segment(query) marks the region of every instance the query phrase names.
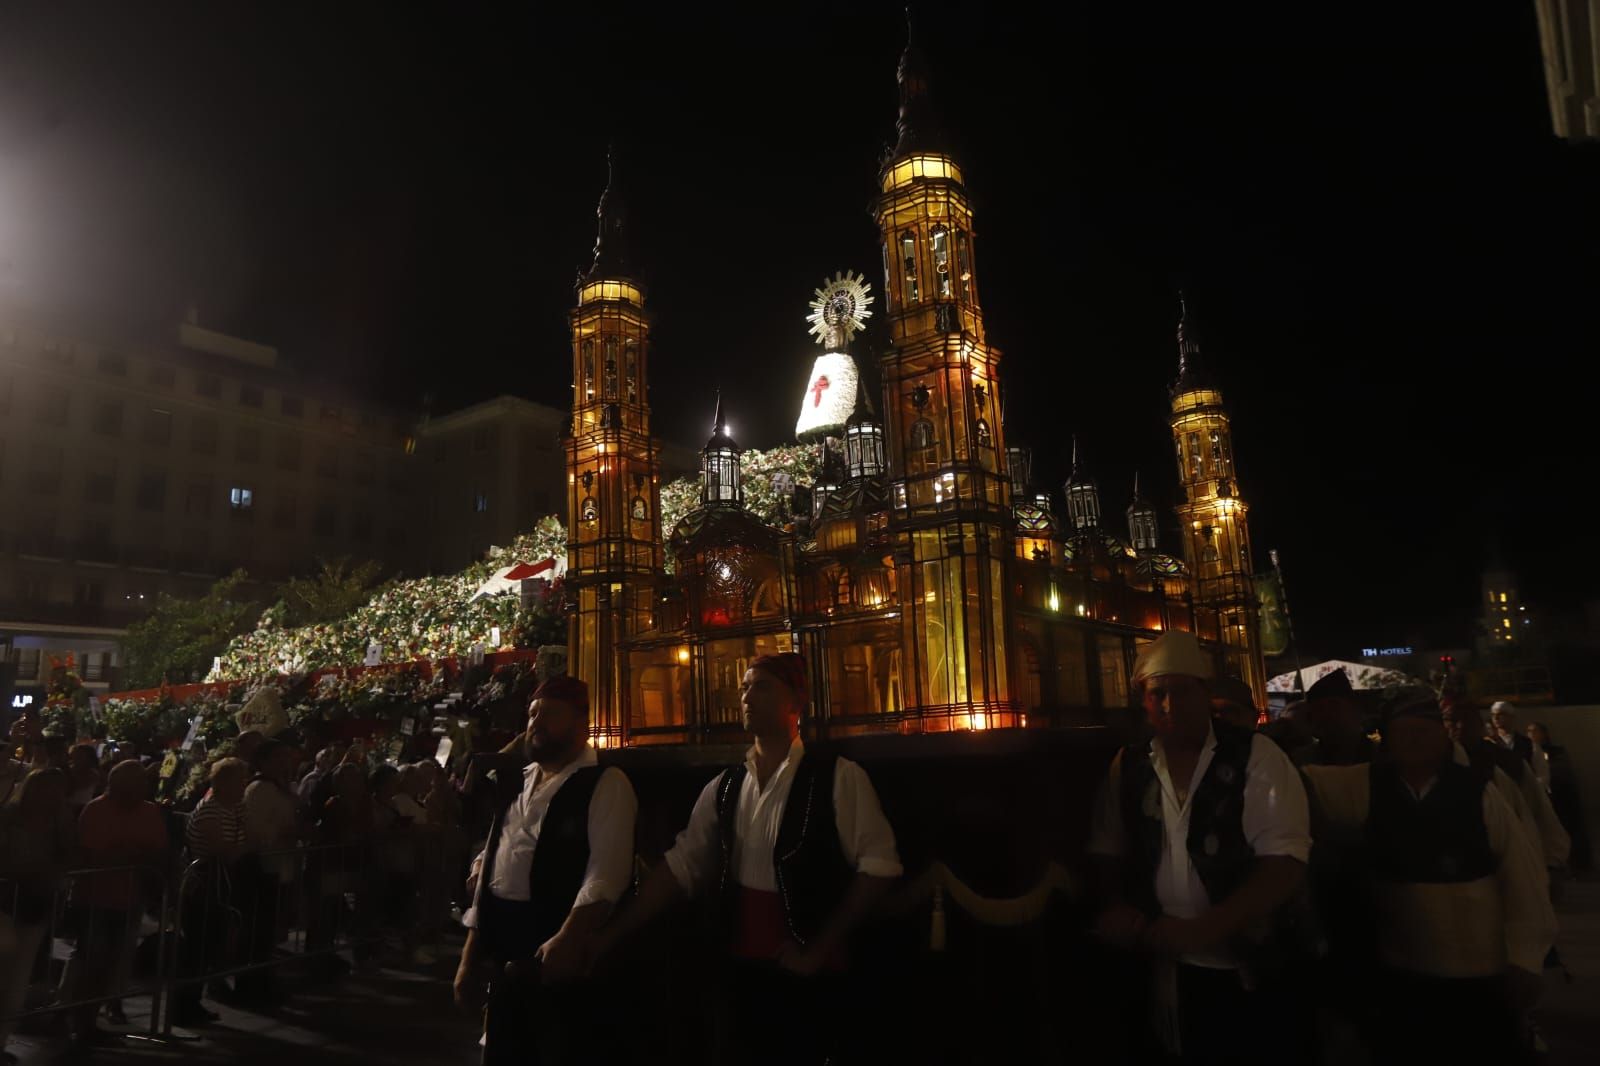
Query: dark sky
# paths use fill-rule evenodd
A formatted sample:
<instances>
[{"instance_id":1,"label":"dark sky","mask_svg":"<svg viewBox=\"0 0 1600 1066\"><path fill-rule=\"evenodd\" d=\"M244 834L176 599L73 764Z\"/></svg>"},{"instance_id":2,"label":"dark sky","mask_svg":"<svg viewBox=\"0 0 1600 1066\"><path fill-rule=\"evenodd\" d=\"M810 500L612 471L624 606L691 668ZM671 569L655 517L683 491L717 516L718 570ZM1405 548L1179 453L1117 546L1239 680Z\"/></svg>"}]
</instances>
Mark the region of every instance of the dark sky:
<instances>
[{"instance_id":1,"label":"dark sky","mask_svg":"<svg viewBox=\"0 0 1600 1066\"><path fill-rule=\"evenodd\" d=\"M1564 606L1598 594L1583 503L1600 245L1600 157L1551 137L1531 2L1455 5L1448 17L1322 10L1217 21L1207 5L1138 5L1130 17L992 4L929 11L918 30L934 66L936 95L978 209L978 267L990 338L1005 351L1009 434L1026 438L1056 483L1074 431L1102 482L1105 510L1121 513L1136 466L1151 494L1171 503L1174 472L1163 403L1174 368L1175 289L1184 285L1235 416L1239 465L1259 551L1281 547L1302 635L1329 654L1407 639L1420 625L1471 610L1488 546L1497 539L1534 602ZM437 410L507 391L561 405L571 386L564 323L575 269L589 254L607 141L619 143L635 242L656 318L653 399L660 434L694 444L707 432L711 389L720 384L744 444L786 441L813 353L803 316L813 286L839 268L882 278L869 204L879 151L891 139L902 22L898 7L775 5L738 14L684 5L442 5L128 4L0 6L0 280L49 305L168 323L192 300L206 323L278 345L294 364L408 406L433 393Z\"/></svg>"}]
</instances>

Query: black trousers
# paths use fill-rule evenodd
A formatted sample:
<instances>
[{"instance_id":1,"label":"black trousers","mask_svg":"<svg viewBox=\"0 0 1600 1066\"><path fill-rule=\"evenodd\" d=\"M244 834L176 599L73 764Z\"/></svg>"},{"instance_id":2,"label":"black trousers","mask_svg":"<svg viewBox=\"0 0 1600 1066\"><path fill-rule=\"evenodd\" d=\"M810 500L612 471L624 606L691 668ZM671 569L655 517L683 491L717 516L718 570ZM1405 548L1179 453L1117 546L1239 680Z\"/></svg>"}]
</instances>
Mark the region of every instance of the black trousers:
<instances>
[{"instance_id":1,"label":"black trousers","mask_svg":"<svg viewBox=\"0 0 1600 1066\"><path fill-rule=\"evenodd\" d=\"M1300 984L1289 974L1280 974L1248 991L1243 985L1238 971L1178 965L1177 999L1182 1063L1206 1066L1289 1066L1310 1061L1310 1028L1306 1005L1297 993Z\"/></svg>"},{"instance_id":2,"label":"black trousers","mask_svg":"<svg viewBox=\"0 0 1600 1066\"><path fill-rule=\"evenodd\" d=\"M1522 1041L1519 1020L1509 1002L1504 982L1500 977L1466 978L1441 978L1386 968L1379 971L1373 995L1379 1005L1372 1040L1375 1063L1414 1066L1422 1062L1478 1062L1509 1066L1531 1061Z\"/></svg>"},{"instance_id":3,"label":"black trousers","mask_svg":"<svg viewBox=\"0 0 1600 1066\"><path fill-rule=\"evenodd\" d=\"M601 1013L609 997L592 980L545 986L533 957L543 942L542 930L534 928L529 904L500 900L485 889L479 903L480 929L492 967L485 1016L485 1042L481 1061L486 1066L563 1066L616 1061L608 1051L616 1023L603 1021ZM506 973L506 963L516 963L516 975Z\"/></svg>"},{"instance_id":4,"label":"black trousers","mask_svg":"<svg viewBox=\"0 0 1600 1066\"><path fill-rule=\"evenodd\" d=\"M805 978L788 973L775 963L732 960L727 967L718 999L717 1052L715 1061L723 1066L820 1066L844 1062L839 1020L848 1013L843 976L823 975Z\"/></svg>"}]
</instances>

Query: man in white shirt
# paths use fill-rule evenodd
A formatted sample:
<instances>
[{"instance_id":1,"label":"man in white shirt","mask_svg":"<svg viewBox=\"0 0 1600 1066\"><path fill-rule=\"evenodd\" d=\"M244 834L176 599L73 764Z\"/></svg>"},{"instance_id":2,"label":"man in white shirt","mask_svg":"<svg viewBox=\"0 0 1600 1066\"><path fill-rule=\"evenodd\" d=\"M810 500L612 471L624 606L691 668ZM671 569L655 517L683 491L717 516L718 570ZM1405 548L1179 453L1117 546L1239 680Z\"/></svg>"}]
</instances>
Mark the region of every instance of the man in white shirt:
<instances>
[{"instance_id":1,"label":"man in white shirt","mask_svg":"<svg viewBox=\"0 0 1600 1066\"><path fill-rule=\"evenodd\" d=\"M1298 773L1280 747L1263 736L1213 721L1204 680L1211 672L1211 661L1192 634L1173 631L1144 647L1134 673L1154 739L1125 747L1112 763L1095 809L1089 845L1106 900L1095 926L1097 937L1114 946L1151 953L1154 1036L1186 1062L1293 1063L1302 1057L1283 984L1253 970L1258 949L1274 932L1274 917L1302 886L1310 845L1306 797Z\"/></svg>"},{"instance_id":2,"label":"man in white shirt","mask_svg":"<svg viewBox=\"0 0 1600 1066\"><path fill-rule=\"evenodd\" d=\"M833 1025L845 1007L834 978L843 973L849 938L902 871L893 834L868 777L858 764L824 751L808 751L798 735L809 692L805 659L794 653L758 656L744 675L740 693L745 727L755 738L743 765L729 768L706 785L674 847L644 883L637 899L604 938L611 945L687 898L710 898L730 960L725 1000L730 1004L728 1062L817 1064L826 1061L834 1045ZM784 1016L797 1020L793 1025L773 1024Z\"/></svg>"},{"instance_id":3,"label":"man in white shirt","mask_svg":"<svg viewBox=\"0 0 1600 1066\"><path fill-rule=\"evenodd\" d=\"M1305 768L1327 831L1360 842L1375 913L1378 966L1368 999L1379 1008L1373 1048L1378 1062L1516 1062L1523 1056L1515 1012L1534 1003L1541 985L1540 970L1555 933L1555 918L1544 887L1539 853L1498 790L1472 768L1454 763L1437 701L1430 691L1420 690L1396 700L1384 717L1382 756L1369 766Z\"/></svg>"},{"instance_id":4,"label":"man in white shirt","mask_svg":"<svg viewBox=\"0 0 1600 1066\"><path fill-rule=\"evenodd\" d=\"M522 788L497 815L485 848L472 865L476 884L473 906L463 918L469 930L454 985L457 1003L465 1006L477 997L479 964L492 964L485 1021L484 1063L552 1064L595 1060L596 1017L586 991L573 983L587 972L596 934L631 883L637 801L627 777L616 767L601 768L588 739L588 690L582 680L558 675L541 684L531 699L525 748L533 760L523 773Z\"/></svg>"}]
</instances>

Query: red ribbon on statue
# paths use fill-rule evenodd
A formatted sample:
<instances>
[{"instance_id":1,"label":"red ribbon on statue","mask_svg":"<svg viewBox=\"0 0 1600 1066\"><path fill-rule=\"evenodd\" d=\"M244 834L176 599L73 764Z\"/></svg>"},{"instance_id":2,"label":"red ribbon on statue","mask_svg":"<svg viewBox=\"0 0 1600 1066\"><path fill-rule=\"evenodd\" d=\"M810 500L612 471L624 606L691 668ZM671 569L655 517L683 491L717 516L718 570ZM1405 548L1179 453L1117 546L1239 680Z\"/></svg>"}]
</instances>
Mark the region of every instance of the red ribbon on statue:
<instances>
[{"instance_id":1,"label":"red ribbon on statue","mask_svg":"<svg viewBox=\"0 0 1600 1066\"><path fill-rule=\"evenodd\" d=\"M823 391L830 387L831 383L826 375L822 375L817 378L810 391L814 394L814 408L820 407Z\"/></svg>"}]
</instances>

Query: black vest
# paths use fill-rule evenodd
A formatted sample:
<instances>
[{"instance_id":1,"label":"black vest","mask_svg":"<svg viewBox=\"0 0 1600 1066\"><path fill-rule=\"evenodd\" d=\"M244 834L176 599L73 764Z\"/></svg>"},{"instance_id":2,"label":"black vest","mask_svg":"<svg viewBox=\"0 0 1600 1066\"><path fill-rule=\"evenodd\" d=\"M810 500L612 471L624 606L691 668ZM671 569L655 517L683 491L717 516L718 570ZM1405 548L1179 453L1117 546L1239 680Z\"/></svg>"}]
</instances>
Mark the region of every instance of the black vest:
<instances>
[{"instance_id":1,"label":"black vest","mask_svg":"<svg viewBox=\"0 0 1600 1066\"><path fill-rule=\"evenodd\" d=\"M1255 734L1220 722L1212 723L1217 746L1205 774L1189 799L1191 811L1185 848L1211 902L1216 905L1233 893L1249 874L1255 855L1244 834L1242 820L1248 764ZM1159 779L1150 760L1148 743L1124 747L1121 766L1121 808L1125 839L1125 891L1130 902L1152 915L1161 913L1153 884L1162 853L1164 833Z\"/></svg>"},{"instance_id":2,"label":"black vest","mask_svg":"<svg viewBox=\"0 0 1600 1066\"><path fill-rule=\"evenodd\" d=\"M1365 829L1371 872L1379 880L1404 883L1465 883L1493 875L1496 865L1490 846L1482 808L1485 780L1471 768L1448 763L1441 768L1437 779L1422 801L1415 798L1392 765L1383 760L1370 766L1370 807Z\"/></svg>"},{"instance_id":3,"label":"black vest","mask_svg":"<svg viewBox=\"0 0 1600 1066\"><path fill-rule=\"evenodd\" d=\"M1468 755L1469 765L1477 777L1487 784L1494 782L1494 769L1501 769L1514 783L1521 784L1523 774L1529 772L1529 764L1524 762L1516 753L1487 738L1463 746Z\"/></svg>"},{"instance_id":4,"label":"black vest","mask_svg":"<svg viewBox=\"0 0 1600 1066\"><path fill-rule=\"evenodd\" d=\"M585 876L589 858L588 815L593 794L604 768L595 766L576 769L552 796L543 819L530 868L527 921L520 923L515 935L529 939L535 949L556 933L567 918ZM491 828L480 873L480 893L489 894L497 848L514 794L500 809ZM497 931L480 923L481 936L492 939ZM480 914L486 918L496 908L480 908Z\"/></svg>"},{"instance_id":5,"label":"black vest","mask_svg":"<svg viewBox=\"0 0 1600 1066\"><path fill-rule=\"evenodd\" d=\"M833 796L837 757L830 753L807 750L797 768L785 805L774 849L775 877L790 935L802 946L818 935L854 879L838 836ZM716 800L720 845L719 898L722 925L731 932L736 913L739 886L733 868L737 808L747 768L742 764L725 770L718 783Z\"/></svg>"}]
</instances>

